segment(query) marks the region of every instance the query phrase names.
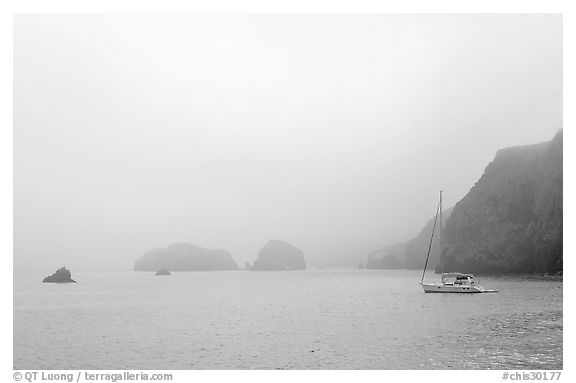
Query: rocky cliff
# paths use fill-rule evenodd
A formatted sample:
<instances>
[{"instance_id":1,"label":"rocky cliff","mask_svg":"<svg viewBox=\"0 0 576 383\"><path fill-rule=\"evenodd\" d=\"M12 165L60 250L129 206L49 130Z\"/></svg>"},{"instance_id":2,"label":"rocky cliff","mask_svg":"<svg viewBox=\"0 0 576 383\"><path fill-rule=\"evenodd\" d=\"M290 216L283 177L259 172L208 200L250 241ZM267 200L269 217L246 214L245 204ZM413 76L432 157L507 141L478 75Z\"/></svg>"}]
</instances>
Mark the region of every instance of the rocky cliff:
<instances>
[{"instance_id":1,"label":"rocky cliff","mask_svg":"<svg viewBox=\"0 0 576 383\"><path fill-rule=\"evenodd\" d=\"M563 162L563 135L561 130L551 141L534 145L508 148L498 151L494 159L487 167L483 175L464 198L455 205L453 212L445 227L444 270L483 273L554 273L562 271L563 257L562 241L563 237Z\"/></svg>"},{"instance_id":2,"label":"rocky cliff","mask_svg":"<svg viewBox=\"0 0 576 383\"><path fill-rule=\"evenodd\" d=\"M165 269L173 271L201 271L224 270L237 270L238 266L231 256L229 252L225 250L220 250L206 249L192 244L182 243L177 243L164 248L151 249L135 261L134 270L139 271L157 271L161 269Z\"/></svg>"}]
</instances>

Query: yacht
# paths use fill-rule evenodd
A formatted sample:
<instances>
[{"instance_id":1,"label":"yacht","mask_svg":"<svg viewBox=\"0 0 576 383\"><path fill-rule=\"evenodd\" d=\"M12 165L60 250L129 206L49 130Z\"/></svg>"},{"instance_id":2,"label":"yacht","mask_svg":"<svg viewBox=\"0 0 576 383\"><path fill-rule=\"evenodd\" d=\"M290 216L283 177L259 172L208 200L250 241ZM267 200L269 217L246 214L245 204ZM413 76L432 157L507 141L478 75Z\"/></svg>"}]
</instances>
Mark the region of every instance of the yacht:
<instances>
[{"instance_id":1,"label":"yacht","mask_svg":"<svg viewBox=\"0 0 576 383\"><path fill-rule=\"evenodd\" d=\"M431 293L435 292L440 293L477 293L490 292L479 284L479 280L472 274L467 274L456 272L442 273L441 283L424 283L422 280L420 283L426 293Z\"/></svg>"},{"instance_id":2,"label":"yacht","mask_svg":"<svg viewBox=\"0 0 576 383\"><path fill-rule=\"evenodd\" d=\"M439 203L436 214L425 264L421 280L419 283L422 287L425 293L480 293L497 292L497 290L489 290L480 285L479 281L473 274L456 272L443 272L442 250L443 242L442 217L442 191L440 191L440 196ZM440 283L424 283L424 279L436 228L439 220L440 234L440 265L442 270Z\"/></svg>"}]
</instances>

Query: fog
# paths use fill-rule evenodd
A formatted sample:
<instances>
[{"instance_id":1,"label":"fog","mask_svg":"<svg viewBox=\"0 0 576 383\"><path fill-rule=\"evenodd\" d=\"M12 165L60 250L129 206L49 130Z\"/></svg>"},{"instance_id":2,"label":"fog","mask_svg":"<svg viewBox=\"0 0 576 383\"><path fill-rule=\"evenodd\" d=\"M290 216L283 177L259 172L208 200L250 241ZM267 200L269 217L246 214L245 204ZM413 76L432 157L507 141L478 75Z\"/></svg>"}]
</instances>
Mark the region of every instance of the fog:
<instances>
[{"instance_id":1,"label":"fog","mask_svg":"<svg viewBox=\"0 0 576 383\"><path fill-rule=\"evenodd\" d=\"M53 271L64 264L74 270L132 269L134 260L147 250L180 241L229 250L239 265L255 259L259 249L270 239L283 239L303 250L309 266L356 266L368 253L386 245L412 238L435 212L439 189L444 190L445 208L453 205L470 190L499 148L548 141L562 125L562 18L558 15L36 15L15 16L14 47L14 268Z\"/></svg>"}]
</instances>

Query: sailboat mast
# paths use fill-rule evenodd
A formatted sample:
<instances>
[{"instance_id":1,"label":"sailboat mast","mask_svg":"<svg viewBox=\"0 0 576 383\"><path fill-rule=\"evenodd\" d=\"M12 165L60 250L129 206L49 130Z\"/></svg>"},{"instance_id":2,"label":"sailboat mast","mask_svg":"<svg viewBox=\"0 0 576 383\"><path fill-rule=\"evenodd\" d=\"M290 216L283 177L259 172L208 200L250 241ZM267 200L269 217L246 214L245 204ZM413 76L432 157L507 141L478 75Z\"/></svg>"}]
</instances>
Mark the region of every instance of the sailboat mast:
<instances>
[{"instance_id":1,"label":"sailboat mast","mask_svg":"<svg viewBox=\"0 0 576 383\"><path fill-rule=\"evenodd\" d=\"M440 258L441 270L442 276L444 272L443 267L443 256L442 252L443 238L443 231L442 206L442 190L440 190L440 200L439 207L440 227Z\"/></svg>"},{"instance_id":2,"label":"sailboat mast","mask_svg":"<svg viewBox=\"0 0 576 383\"><path fill-rule=\"evenodd\" d=\"M436 226L441 205L439 203L435 217L431 235L428 251L424 268L422 276L421 283L423 283L424 278L429 258L433 240L434 240L434 235Z\"/></svg>"}]
</instances>

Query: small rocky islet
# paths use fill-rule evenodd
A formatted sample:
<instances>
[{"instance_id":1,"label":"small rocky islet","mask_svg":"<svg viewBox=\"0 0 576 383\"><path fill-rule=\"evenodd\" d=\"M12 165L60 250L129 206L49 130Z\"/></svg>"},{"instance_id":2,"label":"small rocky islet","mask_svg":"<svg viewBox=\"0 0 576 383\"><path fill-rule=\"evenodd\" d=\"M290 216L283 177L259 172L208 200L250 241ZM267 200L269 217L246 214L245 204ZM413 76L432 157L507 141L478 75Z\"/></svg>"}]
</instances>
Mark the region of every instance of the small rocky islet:
<instances>
[{"instance_id":1,"label":"small rocky islet","mask_svg":"<svg viewBox=\"0 0 576 383\"><path fill-rule=\"evenodd\" d=\"M77 283L76 281L72 279L70 270L65 267L62 267L58 269L57 268L56 272L51 275L46 277L43 279L43 283Z\"/></svg>"}]
</instances>

